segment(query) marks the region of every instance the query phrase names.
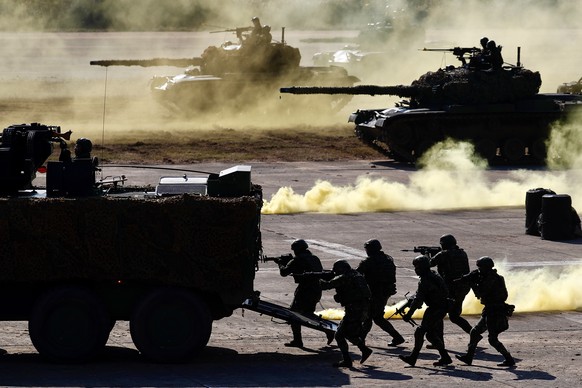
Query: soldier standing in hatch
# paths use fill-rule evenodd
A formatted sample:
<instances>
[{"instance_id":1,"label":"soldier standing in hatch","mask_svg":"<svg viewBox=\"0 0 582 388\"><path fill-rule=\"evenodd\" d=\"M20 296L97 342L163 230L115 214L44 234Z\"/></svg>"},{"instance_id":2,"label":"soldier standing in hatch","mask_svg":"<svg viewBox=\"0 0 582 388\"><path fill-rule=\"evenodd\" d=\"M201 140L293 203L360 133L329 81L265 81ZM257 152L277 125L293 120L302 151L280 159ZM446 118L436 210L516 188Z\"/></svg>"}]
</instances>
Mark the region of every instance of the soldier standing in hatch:
<instances>
[{"instance_id":1,"label":"soldier standing in hatch","mask_svg":"<svg viewBox=\"0 0 582 388\"><path fill-rule=\"evenodd\" d=\"M489 257L485 256L478 259L476 263L478 270L474 271L458 280L461 283L469 283L472 287L476 296L484 306L480 320L473 328L470 333L470 341L468 345L468 349L466 355L456 355L457 358L468 365L472 364L473 359L478 342L483 338L482 335L487 329L489 343L500 353L504 356L505 360L497 365L510 367L515 365L515 361L509 352L498 339L499 334L508 329L508 317L513 311L514 306L506 304L508 294L504 279L494 268L494 261Z\"/></svg>"},{"instance_id":2,"label":"soldier standing in hatch","mask_svg":"<svg viewBox=\"0 0 582 388\"><path fill-rule=\"evenodd\" d=\"M440 239L440 243L442 250L430 259L430 267L436 266L439 274L444 280L449 292L449 297L454 301L450 304L448 312L450 321L457 325L464 331L469 334L472 328L471 324L468 321L461 317L463 301L470 290L470 284L455 282L453 281L462 277L470 272L468 257L464 250L459 248L456 240L454 236L450 234L445 234Z\"/></svg>"},{"instance_id":3,"label":"soldier standing in hatch","mask_svg":"<svg viewBox=\"0 0 582 388\"><path fill-rule=\"evenodd\" d=\"M428 307L424 313L421 324L415 329L414 336L415 341L413 350L409 356L401 355L398 357L408 364L414 366L416 362L424 341L425 334L428 341L430 341L440 354L440 359L433 363L434 366L443 366L453 363L445 347L443 339L441 334L443 330L443 320L447 312L448 304L448 291L443 279L435 272L430 269L430 259L424 255L416 257L413 261L415 272L420 278L417 291L410 303L410 308L402 318L408 322L416 310L422 307L424 302Z\"/></svg>"},{"instance_id":4,"label":"soldier standing in hatch","mask_svg":"<svg viewBox=\"0 0 582 388\"><path fill-rule=\"evenodd\" d=\"M294 257L286 263L278 263L281 276L296 275L300 275L306 272L321 272L323 269L319 258L311 253L308 249L308 245L304 239L298 239L292 243L291 248L294 253ZM301 314L310 315L314 313L318 302L321 298L322 292L317 278L303 277L298 276L294 279L298 283L290 309ZM288 347L303 347L301 332L301 325L297 323L291 323L291 327L293 334L293 341L283 344Z\"/></svg>"},{"instance_id":5,"label":"soldier standing in hatch","mask_svg":"<svg viewBox=\"0 0 582 388\"><path fill-rule=\"evenodd\" d=\"M366 336L371 329L374 323L387 333L391 335L392 339L387 346L397 346L406 341L387 319L384 318L384 310L390 296L396 294L396 269L392 257L384 253L380 242L376 239L372 239L367 241L364 245L367 254L367 258L360 262L356 270L364 275L369 287L371 293L370 310L370 315L364 329Z\"/></svg>"},{"instance_id":6,"label":"soldier standing in hatch","mask_svg":"<svg viewBox=\"0 0 582 388\"><path fill-rule=\"evenodd\" d=\"M364 276L357 271L351 268L350 264L344 260L339 260L334 263L332 271L335 278L328 281L324 280L319 280L322 289L325 290L335 288L336 292L334 299L344 307L345 313L343 318L339 324L335 337L337 343L342 355L342 360L332 365L335 367L344 367L351 368L352 362L347 341L348 340L360 349L362 353L360 363L365 362L373 351L365 345L365 335L364 326L368 319L370 298L371 294Z\"/></svg>"}]
</instances>

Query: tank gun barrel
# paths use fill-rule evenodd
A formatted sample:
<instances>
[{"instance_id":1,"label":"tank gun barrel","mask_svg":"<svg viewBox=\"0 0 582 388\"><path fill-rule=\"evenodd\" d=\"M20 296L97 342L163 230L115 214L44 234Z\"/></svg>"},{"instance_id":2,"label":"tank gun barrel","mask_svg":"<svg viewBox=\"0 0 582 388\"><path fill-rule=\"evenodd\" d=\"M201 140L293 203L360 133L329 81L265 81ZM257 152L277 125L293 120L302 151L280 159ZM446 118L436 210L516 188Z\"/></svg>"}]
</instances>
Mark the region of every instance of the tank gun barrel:
<instances>
[{"instance_id":1,"label":"tank gun barrel","mask_svg":"<svg viewBox=\"0 0 582 388\"><path fill-rule=\"evenodd\" d=\"M191 58L165 58L143 59L134 59L124 60L120 59L106 60L100 60L90 61L90 65L102 66L106 67L111 66L138 66L145 67L168 66L180 67L197 66L201 66L203 62L202 58L196 57Z\"/></svg>"},{"instance_id":2,"label":"tank gun barrel","mask_svg":"<svg viewBox=\"0 0 582 388\"><path fill-rule=\"evenodd\" d=\"M421 89L417 87L413 86L398 85L394 86L358 85L357 86L347 87L288 87L279 89L281 93L300 94L326 94L367 95L390 95L404 97L415 97L421 93Z\"/></svg>"}]
</instances>

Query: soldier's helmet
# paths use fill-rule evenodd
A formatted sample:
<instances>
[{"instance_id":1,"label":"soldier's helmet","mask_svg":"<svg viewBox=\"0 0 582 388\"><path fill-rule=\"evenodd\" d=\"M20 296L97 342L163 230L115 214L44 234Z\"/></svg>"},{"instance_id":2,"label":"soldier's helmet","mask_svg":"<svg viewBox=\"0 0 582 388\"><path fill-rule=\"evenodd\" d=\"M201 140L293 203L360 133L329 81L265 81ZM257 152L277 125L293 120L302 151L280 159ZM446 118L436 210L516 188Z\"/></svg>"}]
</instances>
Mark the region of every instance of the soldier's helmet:
<instances>
[{"instance_id":1,"label":"soldier's helmet","mask_svg":"<svg viewBox=\"0 0 582 388\"><path fill-rule=\"evenodd\" d=\"M333 264L332 271L333 273L338 275L343 274L352 269L349 263L345 260L338 260Z\"/></svg>"},{"instance_id":2,"label":"soldier's helmet","mask_svg":"<svg viewBox=\"0 0 582 388\"><path fill-rule=\"evenodd\" d=\"M308 249L308 245L305 240L301 239L296 239L291 245L291 249L295 252L300 252L304 251Z\"/></svg>"},{"instance_id":3,"label":"soldier's helmet","mask_svg":"<svg viewBox=\"0 0 582 388\"><path fill-rule=\"evenodd\" d=\"M382 250L382 247L380 242L376 239L371 239L367 241L366 241L364 245L364 248L369 252L378 252Z\"/></svg>"},{"instance_id":4,"label":"soldier's helmet","mask_svg":"<svg viewBox=\"0 0 582 388\"><path fill-rule=\"evenodd\" d=\"M456 238L453 235L449 234L445 234L447 235L443 235L440 239L440 243L441 247L445 250L450 249L456 246L457 244Z\"/></svg>"},{"instance_id":5,"label":"soldier's helmet","mask_svg":"<svg viewBox=\"0 0 582 388\"><path fill-rule=\"evenodd\" d=\"M486 46L489 40L487 37L484 37L480 39L480 44L484 47Z\"/></svg>"},{"instance_id":6,"label":"soldier's helmet","mask_svg":"<svg viewBox=\"0 0 582 388\"><path fill-rule=\"evenodd\" d=\"M90 158L90 154L92 150L92 143L89 139L85 138L80 138L76 141L75 148L75 153L76 157L81 158Z\"/></svg>"},{"instance_id":7,"label":"soldier's helmet","mask_svg":"<svg viewBox=\"0 0 582 388\"><path fill-rule=\"evenodd\" d=\"M492 269L494 266L494 262L491 257L485 256L480 258L476 261L476 264L479 269Z\"/></svg>"},{"instance_id":8,"label":"soldier's helmet","mask_svg":"<svg viewBox=\"0 0 582 388\"><path fill-rule=\"evenodd\" d=\"M419 255L413 259L413 265L415 268L415 272L419 273L420 272L424 272L430 270L430 260L428 256L424 255Z\"/></svg>"},{"instance_id":9,"label":"soldier's helmet","mask_svg":"<svg viewBox=\"0 0 582 388\"><path fill-rule=\"evenodd\" d=\"M491 50L492 49L496 49L497 46L496 45L495 41L491 40L487 42L487 48Z\"/></svg>"}]
</instances>

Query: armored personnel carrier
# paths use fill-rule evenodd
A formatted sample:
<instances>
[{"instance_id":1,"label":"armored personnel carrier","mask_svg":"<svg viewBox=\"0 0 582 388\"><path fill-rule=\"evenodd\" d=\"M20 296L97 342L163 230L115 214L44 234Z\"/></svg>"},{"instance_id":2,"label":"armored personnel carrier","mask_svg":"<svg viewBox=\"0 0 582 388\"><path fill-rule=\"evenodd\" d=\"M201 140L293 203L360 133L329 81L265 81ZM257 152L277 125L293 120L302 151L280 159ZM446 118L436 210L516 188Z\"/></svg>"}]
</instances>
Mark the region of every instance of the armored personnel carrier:
<instances>
[{"instance_id":1,"label":"armored personnel carrier","mask_svg":"<svg viewBox=\"0 0 582 388\"><path fill-rule=\"evenodd\" d=\"M219 47L211 46L204 50L200 57L190 58L160 58L145 60L105 60L91 61L90 65L109 66L166 66L187 67L183 73L169 76L156 76L151 81L150 86L154 96L159 102L174 112L191 115L201 112L218 111L237 112L264 105L269 101L278 102L278 88L289 84L304 85L352 86L360 80L350 75L342 67L326 66L306 67L300 66L301 55L299 49L286 44L283 28L280 42L273 42L269 26L263 26L254 18L255 27L241 27L225 31L235 33L239 43L226 42ZM306 107L331 111L338 111L351 99L350 95L316 97L307 101L296 101L297 105L278 104L282 111L294 111Z\"/></svg>"},{"instance_id":2,"label":"armored personnel carrier","mask_svg":"<svg viewBox=\"0 0 582 388\"><path fill-rule=\"evenodd\" d=\"M468 141L474 144L477 152L492 163L511 164L524 162L543 163L546 157L546 143L553 123L565 119L571 111L582 109L582 96L569 94L540 94L541 78L539 73L523 68L519 63L519 49L518 54L518 64L493 67L485 63L479 63L479 48L443 49L457 54L465 65L458 67L451 66L424 74L409 85L385 86L371 86L361 85L350 88L294 87L281 89L282 93L304 94L317 93L334 94L339 93L377 95L392 95L405 98L392 107L383 109L361 109L351 114L349 121L356 125L355 131L358 137L398 161L413 162L434 144L447 138ZM466 54L470 55L467 61Z\"/></svg>"}]
</instances>

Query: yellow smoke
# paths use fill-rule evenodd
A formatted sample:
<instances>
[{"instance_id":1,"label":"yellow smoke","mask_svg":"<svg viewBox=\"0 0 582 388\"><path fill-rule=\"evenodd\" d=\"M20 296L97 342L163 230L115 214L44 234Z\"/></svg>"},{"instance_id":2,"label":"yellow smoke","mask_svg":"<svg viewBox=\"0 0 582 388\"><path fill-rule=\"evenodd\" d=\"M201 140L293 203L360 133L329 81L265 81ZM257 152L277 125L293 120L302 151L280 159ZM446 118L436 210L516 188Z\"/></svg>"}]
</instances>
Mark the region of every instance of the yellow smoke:
<instances>
[{"instance_id":1,"label":"yellow smoke","mask_svg":"<svg viewBox=\"0 0 582 388\"><path fill-rule=\"evenodd\" d=\"M485 161L475 156L473 146L463 142L458 143L448 140L434 146L420 162L423 168L410 174L408 184L390 181L384 178L358 177L354 185L336 186L325 180L318 180L313 187L303 195L297 193L290 187L281 187L269 200L265 200L262 210L263 214L286 214L307 212L334 213L376 212L383 211L484 208L524 205L526 192L530 189L540 187L549 188L561 194L570 194L574 207L582 208L582 187L571 183L582 179L582 170L578 169L557 171L540 171L518 170L509 172L507 178L492 182L487 179ZM573 151L561 155L574 155L567 160L575 160L581 156Z\"/></svg>"},{"instance_id":2,"label":"yellow smoke","mask_svg":"<svg viewBox=\"0 0 582 388\"><path fill-rule=\"evenodd\" d=\"M535 269L509 271L505 262L500 262L495 264L499 274L504 277L509 296L507 302L516 306L515 313L543 312L556 311L572 311L582 308L582 289L579 284L582 273L582 266L568 267L542 267ZM484 307L471 291L463 302L463 315L479 315ZM328 309L318 313L325 319L338 320L343 319L344 311L340 309ZM405 304L407 300L403 300L393 305L385 307L385 318L396 319L401 319L400 314L394 314L396 310ZM425 308L416 311L412 318L421 318Z\"/></svg>"}]
</instances>

